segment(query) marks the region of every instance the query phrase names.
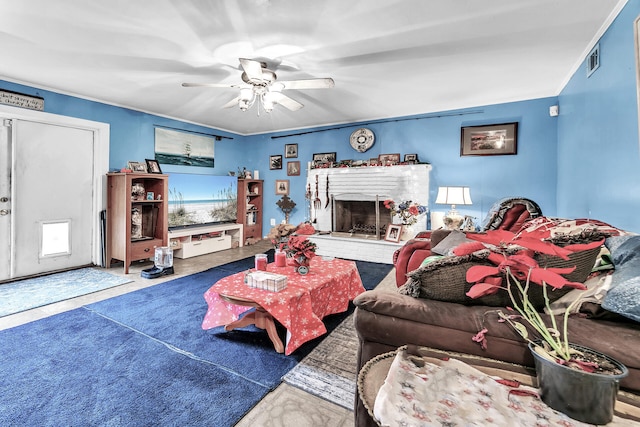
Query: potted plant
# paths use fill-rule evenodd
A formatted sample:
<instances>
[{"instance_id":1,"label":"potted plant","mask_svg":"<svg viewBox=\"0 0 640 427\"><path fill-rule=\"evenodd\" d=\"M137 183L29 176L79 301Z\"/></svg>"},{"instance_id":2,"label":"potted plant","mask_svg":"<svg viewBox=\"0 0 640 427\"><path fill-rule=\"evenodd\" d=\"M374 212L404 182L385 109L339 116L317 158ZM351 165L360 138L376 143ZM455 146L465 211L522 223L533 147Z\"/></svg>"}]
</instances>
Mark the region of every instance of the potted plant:
<instances>
[{"instance_id":1,"label":"potted plant","mask_svg":"<svg viewBox=\"0 0 640 427\"><path fill-rule=\"evenodd\" d=\"M537 233L515 235L510 232L497 230L469 237L481 241L465 245L454 253L461 255L489 247L491 253L488 259L496 266L473 266L467 271L466 280L474 284L467 294L471 299L507 291L511 306L507 312L496 310L500 321L508 323L528 344L534 358L541 399L549 406L577 420L594 424L605 424L611 421L620 379L628 375L628 369L621 363L597 351L570 342L567 325L569 317L574 308L574 303L564 311L561 321L551 314L546 321L531 300L531 291L537 286L541 287L544 304L550 314L550 288L556 289L569 288L586 289L583 283L569 281L565 276L574 270L575 266L568 268L544 268L536 259L536 253L568 260L572 253L597 249L602 245L603 240L561 247L544 240L545 235ZM485 334L489 331L485 326L473 339L483 346L487 345Z\"/></svg>"},{"instance_id":2,"label":"potted plant","mask_svg":"<svg viewBox=\"0 0 640 427\"><path fill-rule=\"evenodd\" d=\"M288 240L287 243L282 246L282 250L286 252L288 260L288 264L294 266L294 268L298 273L303 275L308 273L311 259L316 255L315 250L316 252L317 245L309 240L304 235L291 235Z\"/></svg>"}]
</instances>

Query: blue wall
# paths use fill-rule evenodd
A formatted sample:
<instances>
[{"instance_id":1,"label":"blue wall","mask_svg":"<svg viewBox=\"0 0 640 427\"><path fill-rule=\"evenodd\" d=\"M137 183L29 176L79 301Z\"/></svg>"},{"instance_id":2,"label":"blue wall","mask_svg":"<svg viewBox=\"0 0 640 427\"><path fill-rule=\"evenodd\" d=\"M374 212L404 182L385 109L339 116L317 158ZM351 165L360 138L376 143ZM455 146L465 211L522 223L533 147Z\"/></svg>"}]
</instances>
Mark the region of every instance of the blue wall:
<instances>
[{"instance_id":1,"label":"blue wall","mask_svg":"<svg viewBox=\"0 0 640 427\"><path fill-rule=\"evenodd\" d=\"M585 64L574 75L559 96L560 115L558 122L558 158L559 165L557 195L558 215L564 217L587 217L599 219L624 229L640 232L640 161L638 127L638 113L636 91L636 72L633 22L640 13L640 0L630 0L600 40L600 67L587 79Z\"/></svg>"},{"instance_id":2,"label":"blue wall","mask_svg":"<svg viewBox=\"0 0 640 427\"><path fill-rule=\"evenodd\" d=\"M480 222L493 202L505 196L525 196L537 201L547 216L596 218L625 229L640 232L640 219L634 214L640 210L640 165L633 26L633 21L640 12L640 0L630 0L600 41L601 66L591 77L587 79L584 66L578 70L558 97L539 99L379 121L270 134L244 136L26 86L0 81L0 88L44 97L47 112L109 123L111 128L110 168L121 168L130 160L142 161L154 156L154 129L156 125L227 137L215 143L215 168L200 168L163 165L163 172L181 172L223 175L242 167L260 171L260 178L265 179L265 205L263 235L269 231L269 219L283 220L284 216L276 207L275 179L291 180L291 198L298 204L289 222L296 224L306 219L305 186L305 166L314 153L336 151L338 159L369 159L383 153L418 154L420 160L433 165L429 198L432 210L446 211L447 207L434 204L438 185L465 185L470 187L474 204L460 211L475 217ZM461 126L518 122L518 153L514 156L459 157ZM351 132L361 126L371 127L377 137L374 146L367 153L357 153L348 143ZM284 159L283 170L269 170L269 155L284 155L284 145L297 142L299 155L296 159ZM286 176L286 161L300 160L303 170L300 176ZM549 106L560 105L560 117L549 117Z\"/></svg>"},{"instance_id":3,"label":"blue wall","mask_svg":"<svg viewBox=\"0 0 640 427\"><path fill-rule=\"evenodd\" d=\"M291 177L286 175L286 160L299 160L303 166L312 159L313 153L336 152L338 160L347 159L368 159L386 153L418 154L419 160L433 164L429 194L431 210L448 211L448 206L434 205L438 185L464 185L470 187L473 206L458 207L461 212L476 217L476 222L482 221L490 206L497 200L506 196L522 196L531 198L540 204L543 212L553 215L556 211L556 178L557 118L549 116L549 107L558 103L556 98L541 99L426 115L400 118L392 120L358 124L346 127L308 129L288 134L305 133L297 136L281 137L288 133L250 136L246 138L250 151L258 153L262 159L258 167L265 179L265 214L263 218L268 228L269 218L275 218L279 223L284 217L274 204L278 199L274 194L275 179L289 179L291 183L291 198L298 204L289 222L298 223L305 219L306 207L304 196L305 190L305 176ZM461 126L518 122L518 154L503 156L460 157ZM365 153L358 153L349 146L349 135L360 126L371 128L377 138L373 147ZM278 171L268 171L268 159L270 155L284 155L284 145L297 142L299 155L298 159L284 159L285 167Z\"/></svg>"},{"instance_id":4,"label":"blue wall","mask_svg":"<svg viewBox=\"0 0 640 427\"><path fill-rule=\"evenodd\" d=\"M0 88L17 92L43 97L45 101L45 112L106 123L110 124L110 146L109 169L119 169L126 166L128 161L143 161L147 158L154 159L154 132L155 126L167 127L182 130L220 136L225 138L215 143L215 168L208 168L161 165L163 172L176 172L226 175L230 169L235 171L236 167L229 166L231 160L232 165L242 152L242 136L209 128L119 107L44 90L0 80Z\"/></svg>"}]
</instances>

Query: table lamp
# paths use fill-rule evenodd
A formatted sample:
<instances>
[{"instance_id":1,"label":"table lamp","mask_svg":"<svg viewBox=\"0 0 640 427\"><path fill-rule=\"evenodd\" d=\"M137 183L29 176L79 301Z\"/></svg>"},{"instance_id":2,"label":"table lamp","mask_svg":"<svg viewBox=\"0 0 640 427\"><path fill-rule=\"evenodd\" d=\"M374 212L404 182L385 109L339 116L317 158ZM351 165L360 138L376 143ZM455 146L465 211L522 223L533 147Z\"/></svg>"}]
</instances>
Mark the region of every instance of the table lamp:
<instances>
[{"instance_id":1,"label":"table lamp","mask_svg":"<svg viewBox=\"0 0 640 427\"><path fill-rule=\"evenodd\" d=\"M457 212L456 205L470 205L472 204L469 187L449 186L445 187L439 187L437 197L435 203L438 204L451 204L451 209L444 217L444 223L447 228L452 230L459 229L464 221L464 217Z\"/></svg>"}]
</instances>

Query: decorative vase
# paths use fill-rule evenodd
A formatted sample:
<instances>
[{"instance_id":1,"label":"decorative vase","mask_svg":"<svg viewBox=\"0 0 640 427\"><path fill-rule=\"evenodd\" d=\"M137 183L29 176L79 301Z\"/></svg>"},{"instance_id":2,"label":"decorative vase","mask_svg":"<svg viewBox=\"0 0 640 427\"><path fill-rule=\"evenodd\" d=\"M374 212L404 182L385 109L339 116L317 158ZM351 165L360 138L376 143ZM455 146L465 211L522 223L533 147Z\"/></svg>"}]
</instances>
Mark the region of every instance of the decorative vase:
<instances>
[{"instance_id":1,"label":"decorative vase","mask_svg":"<svg viewBox=\"0 0 640 427\"><path fill-rule=\"evenodd\" d=\"M416 234L414 230L413 225L403 225L402 227L401 240L403 241L407 241L415 237L415 233Z\"/></svg>"},{"instance_id":2,"label":"decorative vase","mask_svg":"<svg viewBox=\"0 0 640 427\"><path fill-rule=\"evenodd\" d=\"M601 425L609 423L612 419L620 379L628 375L628 369L621 363L595 350L580 345L570 344L570 347L585 353L597 354L605 359L618 368L622 372L618 374L605 374L591 373L571 368L547 359L536 352L533 344L529 344L529 348L534 357L537 380L542 401L552 408L563 413L576 420L591 424Z\"/></svg>"}]
</instances>

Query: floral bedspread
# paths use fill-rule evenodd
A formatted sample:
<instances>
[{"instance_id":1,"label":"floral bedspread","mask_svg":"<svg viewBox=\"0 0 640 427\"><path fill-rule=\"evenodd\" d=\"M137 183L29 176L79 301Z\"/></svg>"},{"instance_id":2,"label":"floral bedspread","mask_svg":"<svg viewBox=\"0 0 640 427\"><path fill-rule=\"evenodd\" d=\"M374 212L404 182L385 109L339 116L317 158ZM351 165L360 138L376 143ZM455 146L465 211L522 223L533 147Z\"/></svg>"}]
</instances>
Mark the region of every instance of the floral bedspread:
<instances>
[{"instance_id":1,"label":"floral bedspread","mask_svg":"<svg viewBox=\"0 0 640 427\"><path fill-rule=\"evenodd\" d=\"M504 385L492 377L456 359L451 359L434 364L424 361L420 357L407 354L406 349L400 348L396 355L384 384L379 391L374 404L374 414L381 426L400 426L404 427L419 426L530 426L534 427L553 426L573 427L589 425L572 419L550 408L536 397L536 389L520 385L516 388ZM615 416L609 426L638 426L635 423Z\"/></svg>"}]
</instances>

